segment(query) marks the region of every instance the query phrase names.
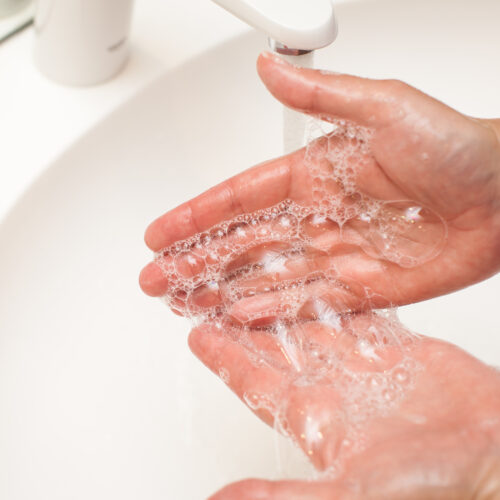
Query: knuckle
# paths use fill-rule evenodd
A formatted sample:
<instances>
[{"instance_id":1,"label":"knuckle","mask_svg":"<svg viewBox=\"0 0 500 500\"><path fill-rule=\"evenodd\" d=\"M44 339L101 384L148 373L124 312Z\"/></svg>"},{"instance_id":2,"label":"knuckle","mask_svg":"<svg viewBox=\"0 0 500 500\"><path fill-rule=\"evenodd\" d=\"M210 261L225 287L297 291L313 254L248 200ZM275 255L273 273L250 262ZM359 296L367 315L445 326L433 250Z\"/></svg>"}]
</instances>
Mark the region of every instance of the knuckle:
<instances>
[{"instance_id":1,"label":"knuckle","mask_svg":"<svg viewBox=\"0 0 500 500\"><path fill-rule=\"evenodd\" d=\"M401 80L397 79L389 79L387 80L383 80L382 83L386 91L392 94L405 94L409 92L411 88L407 83Z\"/></svg>"}]
</instances>

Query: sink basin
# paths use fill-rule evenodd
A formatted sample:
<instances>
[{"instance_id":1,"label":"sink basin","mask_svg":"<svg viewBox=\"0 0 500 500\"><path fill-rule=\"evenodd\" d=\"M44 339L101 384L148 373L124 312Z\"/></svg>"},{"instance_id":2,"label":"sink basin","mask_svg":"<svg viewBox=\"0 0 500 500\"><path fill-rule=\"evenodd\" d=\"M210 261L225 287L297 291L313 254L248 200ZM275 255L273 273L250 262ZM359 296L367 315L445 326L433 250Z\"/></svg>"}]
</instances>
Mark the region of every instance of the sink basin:
<instances>
[{"instance_id":1,"label":"sink basin","mask_svg":"<svg viewBox=\"0 0 500 500\"><path fill-rule=\"evenodd\" d=\"M146 226L154 217L240 170L281 153L281 106L273 101L257 78L253 63L265 43L261 35L251 32L226 42L162 76L93 129L46 170L18 202L0 226L0 498L7 500L110 499L203 499L225 483L250 476L276 478L280 473L275 457L273 433L252 415L225 386L191 355L185 343L190 324L170 313L161 303L142 296L137 283L138 271L151 258L141 239ZM317 55L318 67L378 78L400 78L468 114L500 117L500 68L498 63L500 3L496 0L476 0L473 5L463 0L380 0L342 4L337 9L340 31L337 43ZM454 342L489 363L500 365L500 331L497 312L500 283L499 276L460 292L400 310L404 322L417 331Z\"/></svg>"}]
</instances>

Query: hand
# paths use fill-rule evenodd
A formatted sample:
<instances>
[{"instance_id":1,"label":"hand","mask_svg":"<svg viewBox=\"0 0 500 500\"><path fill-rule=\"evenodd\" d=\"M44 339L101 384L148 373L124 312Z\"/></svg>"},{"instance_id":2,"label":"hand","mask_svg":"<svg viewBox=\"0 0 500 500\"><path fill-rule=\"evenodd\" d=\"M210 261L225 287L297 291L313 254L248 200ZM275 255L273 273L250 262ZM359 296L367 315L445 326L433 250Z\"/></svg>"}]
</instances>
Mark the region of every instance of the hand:
<instances>
[{"instance_id":1,"label":"hand","mask_svg":"<svg viewBox=\"0 0 500 500\"><path fill-rule=\"evenodd\" d=\"M213 498L310 499L350 498L457 498L457 491L475 499L488 494L499 472L497 419L499 402L498 373L453 346L425 338L417 339L376 313L352 314L360 311L417 301L471 284L495 273L500 268L500 149L496 122L470 119L400 82L373 81L294 68L265 55L259 59L259 73L271 92L285 104L329 121L346 120L334 133L293 154L256 167L229 180L156 220L146 232L146 242L155 252L164 249L141 274L141 287L151 295L167 295L171 306L181 314L195 314L211 321L193 332L189 341L195 354L220 375L259 416L292 436L321 471L337 466L338 479L316 483L248 483L231 486ZM272 322L272 334L251 327ZM268 207L277 207L277 217L269 216ZM326 215L316 217L327 199ZM222 314L224 329L216 327Z\"/></svg>"},{"instance_id":2,"label":"hand","mask_svg":"<svg viewBox=\"0 0 500 500\"><path fill-rule=\"evenodd\" d=\"M310 167L315 160L327 174L336 168L325 152L349 149L352 154L354 191L357 196L380 201L379 221L389 221L393 217L405 219L407 224L392 232L390 249L386 252L377 238L379 231L357 214L340 227L337 221L327 219L316 224L310 219L304 221L304 232L313 240L307 251L285 263L287 278L298 279L313 270L335 270L333 279L315 280L313 287L322 287L320 294L331 302L352 310L410 303L453 291L488 277L500 269L500 150L496 122L467 117L409 86L398 81L377 81L296 68L263 54L257 63L260 76L271 92L286 105L327 120L343 119L371 130L370 149L366 151L342 136L334 135L318 141L310 148L250 169L171 211L152 223L146 234L146 242L152 250L158 251L242 214L251 214L289 199L300 206L312 206L318 202ZM253 310L272 309L283 298L273 287L274 281L282 281L286 276L261 273L258 280L242 284L253 288L254 296L240 302L231 314L243 322ZM145 293L157 296L166 294L170 283L156 263L152 263L143 270L140 281ZM228 302L223 290L213 291L202 285L190 299L202 306ZM232 269L258 262L269 249L269 244L260 247L250 246L232 262ZM201 257L195 252L180 265L185 276L203 275L210 246ZM406 219L413 209L419 220L421 232ZM333 175L328 194L338 194L340 188ZM344 205L348 209L353 197L343 191ZM253 231L245 236L247 244L256 235ZM222 246L220 239L214 238L214 245ZM177 309L184 314L182 303Z\"/></svg>"},{"instance_id":3,"label":"hand","mask_svg":"<svg viewBox=\"0 0 500 500\"><path fill-rule=\"evenodd\" d=\"M412 336L394 322L374 313L364 316L345 316L337 329L314 321L295 327L304 329L302 338L306 340L294 354L297 367L283 349L283 342L257 329L252 334L252 350L211 325L204 325L192 331L189 341L192 352L213 371L265 422L286 431L304 451L318 469L327 471L335 466L336 478L310 482L293 481L277 482L251 480L229 485L209 500L433 500L500 499L500 374L453 345L429 338ZM394 332L394 337L387 338L383 348L376 340L373 327L379 332ZM312 360L319 353L335 362L328 364L323 356L320 373Z\"/></svg>"}]
</instances>

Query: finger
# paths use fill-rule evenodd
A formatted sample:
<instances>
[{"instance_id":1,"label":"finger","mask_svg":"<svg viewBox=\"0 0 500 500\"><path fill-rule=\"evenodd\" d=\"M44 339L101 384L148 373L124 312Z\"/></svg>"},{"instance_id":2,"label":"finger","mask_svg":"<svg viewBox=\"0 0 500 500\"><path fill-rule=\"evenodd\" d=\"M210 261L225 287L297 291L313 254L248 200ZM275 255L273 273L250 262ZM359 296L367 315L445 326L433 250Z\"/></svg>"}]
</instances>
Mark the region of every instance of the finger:
<instances>
[{"instance_id":1,"label":"finger","mask_svg":"<svg viewBox=\"0 0 500 500\"><path fill-rule=\"evenodd\" d=\"M345 294L342 290L336 291L331 290L329 283L322 280L307 285L299 284L289 289L260 294L240 300L230 307L229 313L237 322L250 326L261 326L272 323L277 319L292 319L296 318L305 319L301 311L308 301L318 299L330 304L333 311L345 311L348 305L341 295Z\"/></svg>"},{"instance_id":2,"label":"finger","mask_svg":"<svg viewBox=\"0 0 500 500\"><path fill-rule=\"evenodd\" d=\"M362 500L416 500L420 499L433 500L446 500L474 497L473 487L464 480L460 481L455 485L442 485L428 484L420 478L428 476L428 471L422 471L417 475L414 468L405 480L409 482L405 485L402 480L394 481L394 464L382 472L384 479L376 478L380 472L372 466L365 467L369 480L356 473L352 480L342 479L331 481L273 481L253 479L249 479L230 484L212 496L207 500ZM487 471L488 478L478 483L479 489L475 488L474 492L480 491L480 495L473 498L483 498L482 492L484 491L484 498L497 498L489 496L488 492L497 491L497 477L494 470L492 474Z\"/></svg>"},{"instance_id":3,"label":"finger","mask_svg":"<svg viewBox=\"0 0 500 500\"><path fill-rule=\"evenodd\" d=\"M159 266L155 262L151 262L141 270L139 278L139 284L144 293L153 297L158 297L162 296L166 293L168 286L168 281Z\"/></svg>"},{"instance_id":4,"label":"finger","mask_svg":"<svg viewBox=\"0 0 500 500\"><path fill-rule=\"evenodd\" d=\"M208 267L231 272L256 260L267 251L266 243L271 245L276 240L285 239L294 235L297 230L295 218L291 215L284 214L269 222L265 221L256 222L244 221L235 222L226 228L215 228L209 233L198 239L189 250L173 255L169 253L157 256L154 263L148 264L143 270L140 277L140 284L146 294L153 296L162 296L167 292L169 284L166 274L173 272L181 278L192 278L199 275L201 280Z\"/></svg>"},{"instance_id":5,"label":"finger","mask_svg":"<svg viewBox=\"0 0 500 500\"><path fill-rule=\"evenodd\" d=\"M153 296L161 296L167 292L168 281L159 271L157 267L165 269L174 257L176 269L184 277L192 277L203 272L209 261L218 265L225 260L232 259L227 271L234 270L250 263L260 257L261 251L253 248L267 243L292 240L302 231L308 237L315 237L316 246L319 250L327 243L331 243L332 236L339 233L338 226L329 220L320 221L318 217L310 216L300 223L293 211L289 214L284 207L283 212L276 214L257 213L254 217L238 220L231 224L215 226L192 242L191 249L174 256L167 253L156 258L158 267L151 264L146 267L141 275L141 285L146 293ZM339 191L338 185L333 180L330 184L322 186L332 195ZM333 167L329 164L321 167L329 172ZM305 182L300 182L300 187L304 188ZM236 256L232 255L236 250Z\"/></svg>"},{"instance_id":6,"label":"finger","mask_svg":"<svg viewBox=\"0 0 500 500\"><path fill-rule=\"evenodd\" d=\"M223 221L228 220L240 214L253 212L260 209L269 207L287 198L291 190L292 174L292 166L303 156L303 152L299 151L291 155L274 160L252 168L236 176L229 179L191 200L168 212L153 222L146 231L145 238L146 243L154 252L164 248L179 240L185 239L195 234L206 230Z\"/></svg>"},{"instance_id":7,"label":"finger","mask_svg":"<svg viewBox=\"0 0 500 500\"><path fill-rule=\"evenodd\" d=\"M181 279L190 279L198 275L203 283L203 274L210 263L214 263L216 257L203 256L196 252L189 251L177 257L175 263L173 258L167 255L159 258L145 266L139 275L139 282L142 289L148 296L159 297L166 295L173 283L169 282L165 271L174 263L176 272L180 273ZM280 255L279 250L283 248L285 244L265 244L259 245L257 241L248 244L248 250L235 255L233 259L224 267L225 258L215 264L227 279L227 274L232 275L242 268L266 259L268 264L273 255ZM213 306L220 303L221 296L219 290L215 291L205 284L201 285L192 291L193 305L204 306ZM242 292L252 287L252 282L241 286Z\"/></svg>"},{"instance_id":8,"label":"finger","mask_svg":"<svg viewBox=\"0 0 500 500\"><path fill-rule=\"evenodd\" d=\"M356 312L372 308L378 308L386 306L388 302L385 297L375 294L368 288L364 287L359 283L345 280L341 277L335 278L317 272L302 280L280 285L278 289L264 293L257 293L252 296L246 297L234 303L229 310L230 316L239 323L251 326L261 326L270 324L279 319L286 319L317 320L325 324L336 324L338 315L350 312Z\"/></svg>"},{"instance_id":9,"label":"finger","mask_svg":"<svg viewBox=\"0 0 500 500\"><path fill-rule=\"evenodd\" d=\"M280 255L280 251L290 247L285 241L296 236L298 229L298 223L295 217L289 214L282 214L275 219L253 225L247 222L236 222L223 231L223 236L208 235L208 245L201 248L194 248L174 256L168 254L161 256L157 256L156 261L148 264L142 271L140 277L140 285L144 292L151 296L163 296L168 292L169 283L165 271L171 268L183 278L189 278L203 274L208 266L222 268L224 272L232 273L241 268L257 262L269 263L275 257ZM306 221L304 230L309 236L310 230L310 224ZM320 247L322 238L317 238ZM206 289L202 296L207 296ZM212 299L208 304L214 304Z\"/></svg>"},{"instance_id":10,"label":"finger","mask_svg":"<svg viewBox=\"0 0 500 500\"><path fill-rule=\"evenodd\" d=\"M142 289L147 295L158 297L166 295L170 287L173 287L172 296L176 293L175 285L184 279L187 281L199 275L202 280L202 274L206 267L206 261L207 255L203 255L196 251L188 251L175 256L168 255L162 256L158 256L155 260L146 265L140 273L139 282ZM170 276L170 282L167 276Z\"/></svg>"},{"instance_id":11,"label":"finger","mask_svg":"<svg viewBox=\"0 0 500 500\"><path fill-rule=\"evenodd\" d=\"M205 262L201 256L195 253L188 252L175 257L167 256L159 258L145 266L141 272L139 278L139 282L142 289L147 295L155 297L165 296L171 287L173 287L171 296L175 296L178 291L175 286L180 280L184 279L189 280L202 273L205 268ZM180 275L177 277L172 275L174 269ZM171 274L171 282L166 276Z\"/></svg>"},{"instance_id":12,"label":"finger","mask_svg":"<svg viewBox=\"0 0 500 500\"><path fill-rule=\"evenodd\" d=\"M328 482L283 481L278 482L254 479L250 479L231 484L227 486L214 495L209 498L209 500L338 500L345 500L353 498L345 496L341 489L336 487L334 483Z\"/></svg>"},{"instance_id":13,"label":"finger","mask_svg":"<svg viewBox=\"0 0 500 500\"><path fill-rule=\"evenodd\" d=\"M251 272L239 280L238 286L243 290L255 288L256 293L267 288L272 289L272 282L302 278L313 270L328 270L331 263L325 256L325 252L340 251L342 242L338 225L329 219L322 220L313 224L308 217L298 231L297 224L289 223L286 228L280 227L280 218L290 219L294 216L284 215L271 223L263 223L253 226L246 223L236 224L237 228L231 232L231 225L222 238L211 238L207 247L189 250L174 256L168 254L157 257L155 262L149 264L141 271L140 284L145 293L152 296L162 296L166 294L169 284L166 274L172 271L179 274L181 278L192 278L197 275L202 275L208 266L216 267L226 275L232 275L240 269L252 267ZM306 237L311 239L306 250L307 255L289 256L294 244L286 241L297 236L297 231L303 232ZM352 236L348 243L352 243Z\"/></svg>"},{"instance_id":14,"label":"finger","mask_svg":"<svg viewBox=\"0 0 500 500\"><path fill-rule=\"evenodd\" d=\"M283 357L276 342L269 336L261 335L256 338L252 339L253 348L249 349L245 347L243 342L232 340L213 325L205 324L193 330L189 337L189 346L193 353L213 372L223 380L250 409L266 423L273 426L273 397L286 381L286 373L276 369L268 363L262 363L255 359L255 353L260 351L264 354L267 361L274 359L278 362Z\"/></svg>"},{"instance_id":15,"label":"finger","mask_svg":"<svg viewBox=\"0 0 500 500\"><path fill-rule=\"evenodd\" d=\"M289 107L308 113L333 118L340 118L352 121L364 126L379 126L388 123L394 119L399 110L394 107L395 98L406 92L411 88L401 82L391 82L361 78L349 75L329 74L315 70L300 68L287 63L282 59L269 53L264 53L259 56L257 67L260 77L271 93L279 100Z\"/></svg>"},{"instance_id":16,"label":"finger","mask_svg":"<svg viewBox=\"0 0 500 500\"><path fill-rule=\"evenodd\" d=\"M224 274L233 274L240 269L258 264L262 267L261 272L251 269L255 279L247 278L237 285L244 291L254 288L257 292L273 285L267 281L274 281L298 278L311 271L311 259L315 259L314 253L320 253L340 244L340 235L338 225L329 219L310 217L303 221L300 228L294 215L285 213L268 222L261 222L254 226L246 222L235 223L229 226L223 237L213 237L206 248L190 250L176 256L176 269L184 278L190 278L205 271L207 265L214 264L223 269ZM169 282L161 268L166 269L173 263L173 256L167 255L157 257L156 262L148 264L142 271L140 277L140 284L144 292L151 296L163 296L168 292ZM287 258L287 252L291 247L287 241L296 237L300 232L312 240L307 258ZM279 273L274 272L272 277L263 275L270 268L276 268L285 262L286 269ZM211 294L210 290L201 290L197 293L208 299ZM217 293L205 302L211 305L216 305ZM314 267L318 268L320 264L316 259ZM196 305L203 305L194 298ZM223 262L229 260L225 268ZM230 249L235 249L233 256ZM229 255L222 255L225 251Z\"/></svg>"},{"instance_id":17,"label":"finger","mask_svg":"<svg viewBox=\"0 0 500 500\"><path fill-rule=\"evenodd\" d=\"M207 280L206 276L196 277L201 281L201 285L195 287L182 298L186 309L186 314L205 314L210 307L214 312L224 306L225 310L246 297L254 297L261 294L293 287L295 293L298 285L302 286L307 282L322 278L323 263L328 257L308 248L307 255L296 255L290 252L290 247L284 243L271 243L254 246L221 267L215 276L209 272L211 278ZM256 299L254 310L262 312L260 299ZM171 295L176 296L175 289ZM239 320L243 318L232 318Z\"/></svg>"},{"instance_id":18,"label":"finger","mask_svg":"<svg viewBox=\"0 0 500 500\"><path fill-rule=\"evenodd\" d=\"M167 254L157 256L154 262L149 263L142 271L139 279L141 287L145 293L151 296L162 296L167 293L169 286L169 281L166 274L177 274L179 279L190 279L200 274L201 280L208 265L214 264L220 267L224 261L225 256L223 252L227 253L229 247L237 247L251 244L254 238L254 234L250 232L249 227L247 231L238 226L239 231L232 231L228 236L224 235L224 238L213 238L207 247L195 248L180 253L176 255Z\"/></svg>"}]
</instances>

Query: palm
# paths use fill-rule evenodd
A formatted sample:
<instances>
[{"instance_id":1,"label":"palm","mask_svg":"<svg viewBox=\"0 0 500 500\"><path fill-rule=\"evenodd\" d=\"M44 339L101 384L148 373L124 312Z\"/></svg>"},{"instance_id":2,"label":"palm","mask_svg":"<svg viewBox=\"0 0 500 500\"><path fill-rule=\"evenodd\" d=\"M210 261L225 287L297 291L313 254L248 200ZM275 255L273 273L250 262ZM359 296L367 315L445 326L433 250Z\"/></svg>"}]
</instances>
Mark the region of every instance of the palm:
<instances>
[{"instance_id":1,"label":"palm","mask_svg":"<svg viewBox=\"0 0 500 500\"><path fill-rule=\"evenodd\" d=\"M278 428L285 429L321 471L336 467L336 479L310 483L285 483L245 482L231 486L214 499L236 498L292 499L371 498L382 499L430 498L471 499L492 493L500 474L498 420L500 405L500 376L496 371L452 345L428 338L416 338L403 331L398 332L400 342L378 349L367 327L377 325L381 330L388 331L387 319L371 316L345 319L343 326L334 330L324 324L313 322L302 326L307 341L294 357L304 364L299 367L290 364L282 345L267 335L254 332L252 350L210 326L195 329L190 336L190 345L196 355L217 374L223 373L231 389L261 418L270 425L278 421ZM312 345L317 352L319 346L337 361L326 372L323 358L320 372L311 360ZM262 359L255 363L255 351ZM358 490L349 490L356 483Z\"/></svg>"}]
</instances>

